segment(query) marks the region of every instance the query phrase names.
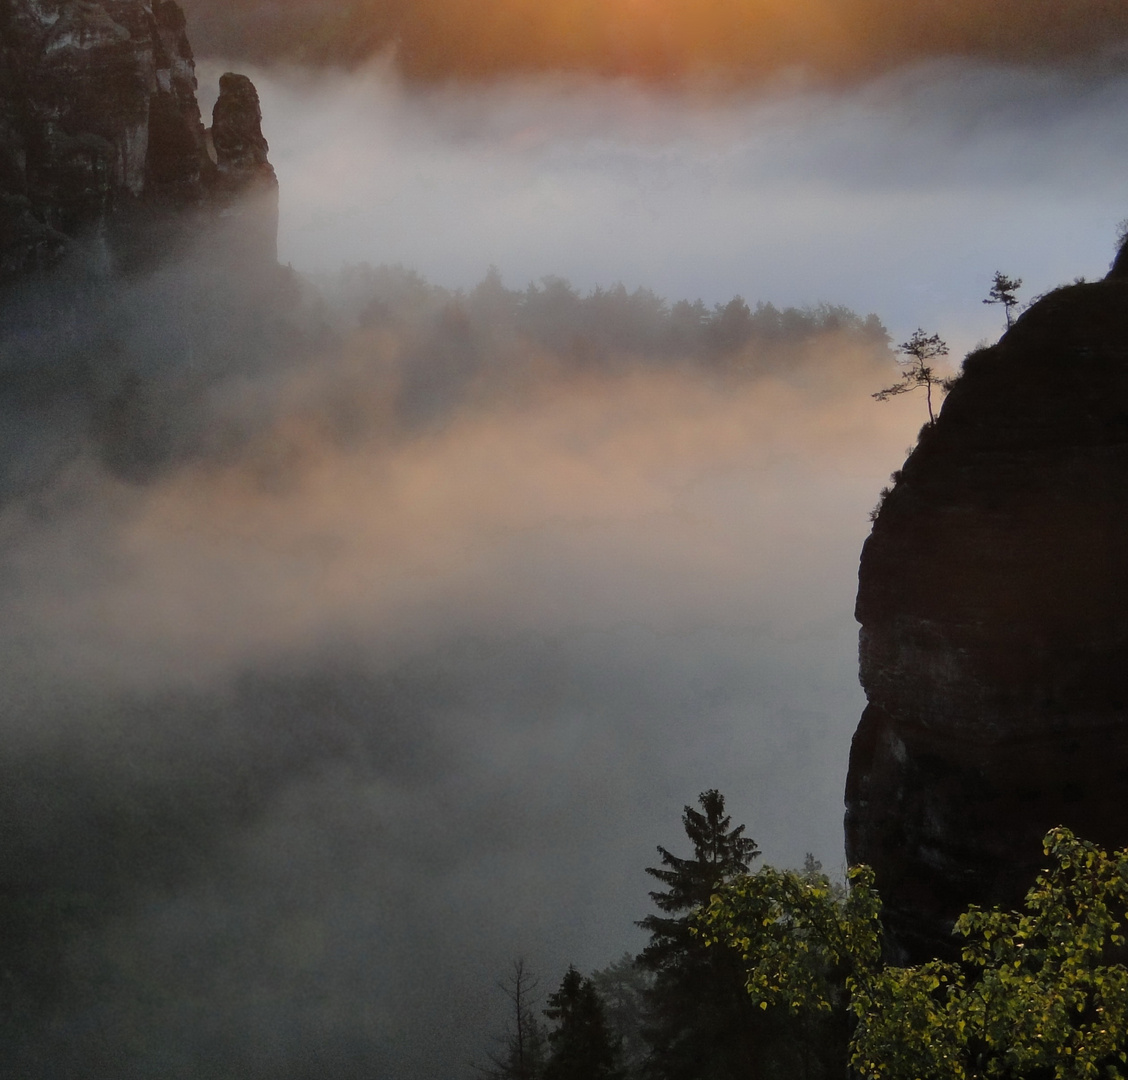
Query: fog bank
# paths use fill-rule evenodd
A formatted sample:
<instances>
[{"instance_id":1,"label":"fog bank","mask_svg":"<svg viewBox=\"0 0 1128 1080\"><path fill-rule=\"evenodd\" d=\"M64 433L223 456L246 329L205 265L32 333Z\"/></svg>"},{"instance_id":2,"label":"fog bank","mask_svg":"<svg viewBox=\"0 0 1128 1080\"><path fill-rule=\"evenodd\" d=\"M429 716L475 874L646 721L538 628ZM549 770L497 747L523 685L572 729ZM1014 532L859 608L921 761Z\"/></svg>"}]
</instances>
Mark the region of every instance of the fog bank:
<instances>
[{"instance_id":1,"label":"fog bank","mask_svg":"<svg viewBox=\"0 0 1128 1080\"><path fill-rule=\"evenodd\" d=\"M798 864L806 851L838 868L847 744L861 711L852 598L869 511L926 416L918 395L878 404L870 395L897 377L889 347L920 327L948 338L954 356L1001 329L1001 312L980 304L996 268L1025 279L1023 299L1079 274L1104 274L1122 209L1124 78L1056 61L1034 70L937 60L834 91L805 79L750 92L591 79L586 73L448 83L406 79L388 59L349 73L273 68L255 74L282 194L281 270L250 281L206 248L152 275L109 281L83 272L6 299L0 314L0 599L0 718L7 748L0 785L6 936L0 999L7 1073L26 1078L88 1073L121 1077L414 1077L470 1073L504 1019L492 982L521 954L550 987L570 961L587 970L639 946L656 843L680 851L680 808L714 786L773 863Z\"/></svg>"},{"instance_id":2,"label":"fog bank","mask_svg":"<svg viewBox=\"0 0 1128 1080\"><path fill-rule=\"evenodd\" d=\"M217 346L192 267L121 287L115 304L79 319L53 355L65 373L71 348L103 374L93 382L43 384L31 398L8 378L2 406L18 441L0 515L4 762L7 1063L21 1077L92 1068L114 1076L417 1076L464 1072L502 1023L492 981L518 953L553 980L570 961L591 968L637 946L655 844L678 845L680 806L717 785L773 861L797 863L808 850L837 867L846 747L860 707L851 610L855 561L878 486L923 417L912 400L881 407L868 397L893 371L882 325L841 310L669 304L646 292L577 293L560 282L507 291L495 275L459 297L404 271L355 268L314 286L284 273L280 303ZM2 357L9 377L27 357L10 312Z\"/></svg>"}]
</instances>

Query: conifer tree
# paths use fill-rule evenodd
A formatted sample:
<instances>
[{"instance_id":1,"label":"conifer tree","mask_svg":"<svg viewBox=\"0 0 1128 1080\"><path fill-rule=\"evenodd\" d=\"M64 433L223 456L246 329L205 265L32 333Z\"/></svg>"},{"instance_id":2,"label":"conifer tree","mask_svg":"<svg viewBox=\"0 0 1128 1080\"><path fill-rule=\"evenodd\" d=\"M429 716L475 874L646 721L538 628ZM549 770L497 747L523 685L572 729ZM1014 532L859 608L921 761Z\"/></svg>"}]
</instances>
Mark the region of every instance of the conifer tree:
<instances>
[{"instance_id":1,"label":"conifer tree","mask_svg":"<svg viewBox=\"0 0 1128 1080\"><path fill-rule=\"evenodd\" d=\"M550 1055L543 1074L545 1080L623 1080L624 1074L619 1062L619 1049L609 1030L602 1002L591 979L583 977L574 967L570 966L557 992L550 996L545 1015L557 1025L548 1035Z\"/></svg>"},{"instance_id":2,"label":"conifer tree","mask_svg":"<svg viewBox=\"0 0 1128 1080\"><path fill-rule=\"evenodd\" d=\"M640 965L636 956L625 952L620 958L601 970L593 972L592 981L603 1003L605 1015L613 1036L619 1043L621 1061L627 1076L637 1076L648 1053L648 1046L642 1032L646 1026L647 1004L654 979L653 973Z\"/></svg>"},{"instance_id":3,"label":"conifer tree","mask_svg":"<svg viewBox=\"0 0 1128 1080\"><path fill-rule=\"evenodd\" d=\"M699 795L700 811L686 805L682 823L693 846L693 857L681 858L659 845L662 866L646 871L666 887L649 894L662 914L650 914L638 924L652 935L638 962L656 975L648 996L650 1021L645 1035L652 1048L644 1071L656 1080L748 1080L760 1074L759 1042L764 1022L756 1016L744 988L744 973L729 950L707 949L694 931L696 913L722 885L747 872L759 852L755 841L744 836L745 826L732 827L731 817L724 812L724 797L714 789Z\"/></svg>"},{"instance_id":4,"label":"conifer tree","mask_svg":"<svg viewBox=\"0 0 1128 1080\"><path fill-rule=\"evenodd\" d=\"M930 426L935 424L936 418L932 399L934 387L940 390L950 388L951 381L944 378L936 369L933 362L947 356L949 351L947 344L937 334L927 335L919 327L908 341L899 345L897 350L905 358L897 362L902 366L901 381L870 395L876 400L882 401L922 387L926 388L926 396Z\"/></svg>"},{"instance_id":5,"label":"conifer tree","mask_svg":"<svg viewBox=\"0 0 1128 1080\"><path fill-rule=\"evenodd\" d=\"M988 297L981 302L987 305L1000 304L1004 306L1007 330L1013 325L1012 309L1018 306L1017 291L1023 283L1021 278L1012 279L1000 271L996 271Z\"/></svg>"}]
</instances>

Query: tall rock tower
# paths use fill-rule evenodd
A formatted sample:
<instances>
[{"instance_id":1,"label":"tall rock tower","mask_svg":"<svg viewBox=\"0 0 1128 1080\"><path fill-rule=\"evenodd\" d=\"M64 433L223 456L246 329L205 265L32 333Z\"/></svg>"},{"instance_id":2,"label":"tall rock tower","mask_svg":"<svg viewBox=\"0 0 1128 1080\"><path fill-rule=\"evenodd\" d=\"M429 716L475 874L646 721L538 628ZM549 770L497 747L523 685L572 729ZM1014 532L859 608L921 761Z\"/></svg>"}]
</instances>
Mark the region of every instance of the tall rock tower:
<instances>
[{"instance_id":1,"label":"tall rock tower","mask_svg":"<svg viewBox=\"0 0 1128 1080\"><path fill-rule=\"evenodd\" d=\"M1041 837L1058 823L1107 846L1128 845L1128 254L1122 256L1104 281L1061 288L1032 305L995 346L970 355L934 426L925 429L880 510L861 557L856 616L860 624L860 677L869 702L853 739L846 794L847 856L875 867L893 953L909 961L954 951L951 922L968 903L1018 905L1042 863Z\"/></svg>"},{"instance_id":2,"label":"tall rock tower","mask_svg":"<svg viewBox=\"0 0 1128 1080\"><path fill-rule=\"evenodd\" d=\"M221 76L219 96L213 110L213 123L208 132L217 167L211 198L221 212L238 222L239 228L231 230L231 236L250 258L273 262L277 260L278 185L275 173L267 158L268 144L261 131L261 109L256 89L248 77L230 72Z\"/></svg>"},{"instance_id":3,"label":"tall rock tower","mask_svg":"<svg viewBox=\"0 0 1128 1080\"><path fill-rule=\"evenodd\" d=\"M207 390L222 373L276 363L302 340L287 321L297 294L295 276L277 265L278 184L267 156L257 92L246 76L223 75L211 132L204 129L196 94L195 66L182 11L173 0L0 0L0 451L0 502L41 489L76 456L89 454L120 480L143 484L206 442Z\"/></svg>"}]
</instances>

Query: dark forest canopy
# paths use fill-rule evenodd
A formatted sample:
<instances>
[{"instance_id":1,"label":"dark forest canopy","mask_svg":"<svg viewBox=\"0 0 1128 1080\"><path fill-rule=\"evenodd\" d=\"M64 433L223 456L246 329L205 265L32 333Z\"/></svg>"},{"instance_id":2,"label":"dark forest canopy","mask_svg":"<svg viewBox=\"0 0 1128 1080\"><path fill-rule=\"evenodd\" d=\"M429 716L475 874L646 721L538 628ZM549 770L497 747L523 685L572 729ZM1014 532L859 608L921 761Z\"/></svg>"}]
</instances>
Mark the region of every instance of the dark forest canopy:
<instances>
[{"instance_id":1,"label":"dark forest canopy","mask_svg":"<svg viewBox=\"0 0 1128 1080\"><path fill-rule=\"evenodd\" d=\"M928 0L806 0L783 4L768 0L715 0L707 5L687 0L489 0L348 0L338 3L293 0L185 0L197 51L243 61L354 65L390 49L404 75L417 80L481 79L546 71L635 77L658 82L704 77L734 84L756 82L789 68L834 80L864 77L906 63L944 56L964 56L1011 63L1124 63L1119 44L1128 39L1128 7L1094 0L1004 0L990 5L961 0L938 4Z\"/></svg>"}]
</instances>

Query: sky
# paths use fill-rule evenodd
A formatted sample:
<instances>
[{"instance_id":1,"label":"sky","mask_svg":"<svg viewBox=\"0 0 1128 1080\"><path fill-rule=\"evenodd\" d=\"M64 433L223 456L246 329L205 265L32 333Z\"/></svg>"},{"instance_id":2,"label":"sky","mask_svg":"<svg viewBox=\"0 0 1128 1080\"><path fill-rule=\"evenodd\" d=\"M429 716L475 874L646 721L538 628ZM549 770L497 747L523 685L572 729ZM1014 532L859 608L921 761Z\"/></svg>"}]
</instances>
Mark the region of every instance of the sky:
<instances>
[{"instance_id":1,"label":"sky","mask_svg":"<svg viewBox=\"0 0 1128 1080\"><path fill-rule=\"evenodd\" d=\"M1097 0L1003 0L987 6L974 0L909 0L896 4L881 0L674 0L491 0L486 5L465 0L340 0L332 5L309 0L186 0L198 52L258 62L296 62L308 67L356 67L380 52L393 51L398 69L413 83L479 82L521 74L586 73L609 79L624 76L655 86L694 81L727 87L758 85L795 69L837 85L856 83L899 66L942 56L1045 66L1079 66L1108 71L1124 65L1128 17L1120 6Z\"/></svg>"},{"instance_id":2,"label":"sky","mask_svg":"<svg viewBox=\"0 0 1128 1080\"><path fill-rule=\"evenodd\" d=\"M650 65L632 35L658 4L624 0L613 8L625 40L559 51L480 48L472 71L446 43L462 24L455 3L340 7L353 19L397 18L352 50L323 7L229 5L225 22L205 4L187 5L206 115L220 71L236 68L255 78L281 192L280 261L293 267L286 322L239 321L239 283L226 319L214 319L215 288L195 261L123 287L118 307L56 337L11 337L0 345L29 370L53 363L48 407L33 392L10 406L0 487L0 705L8 753L0 803L7 865L19 868L14 913L38 934L8 965L47 972L16 999L40 1011L13 1044L26 1077L84 1066L122 1077L465 1077L505 1023L497 979L522 955L548 992L570 962L588 971L639 947L656 844L682 853L681 807L716 786L772 864L798 865L808 851L840 873L842 796L850 737L861 711L852 598L870 510L927 416L919 394L879 404L870 395L897 378L894 346L919 326L948 340L953 359L1002 330L1002 312L981 303L996 269L1025 280L1020 299L1107 269L1125 207L1127 82L1113 40L1067 40L1030 17L1005 44L969 16L917 41L892 15L884 38L859 14L842 50L821 30L804 46L780 14L770 50L718 59L717 33ZM727 351L670 347L641 288L669 300L852 308L857 323L820 317ZM622 284L597 327L582 297ZM94 374L70 363L75 341L101 359ZM541 321L512 323L521 302ZM298 49L293 25L321 51ZM814 27L830 8L807 4Z\"/></svg>"}]
</instances>

